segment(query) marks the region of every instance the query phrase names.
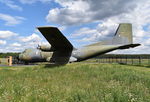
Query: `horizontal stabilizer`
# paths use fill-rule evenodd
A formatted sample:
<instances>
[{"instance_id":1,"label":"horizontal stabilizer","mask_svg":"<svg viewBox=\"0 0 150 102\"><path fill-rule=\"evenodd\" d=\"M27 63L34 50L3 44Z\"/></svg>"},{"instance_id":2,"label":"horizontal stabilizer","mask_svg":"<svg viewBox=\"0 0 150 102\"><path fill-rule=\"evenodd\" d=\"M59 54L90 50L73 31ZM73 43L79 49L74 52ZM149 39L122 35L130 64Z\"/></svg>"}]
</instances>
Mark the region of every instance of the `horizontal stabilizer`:
<instances>
[{"instance_id":1,"label":"horizontal stabilizer","mask_svg":"<svg viewBox=\"0 0 150 102\"><path fill-rule=\"evenodd\" d=\"M125 49L132 48L142 45L140 44L127 44L129 45L124 45L119 47L119 49Z\"/></svg>"}]
</instances>

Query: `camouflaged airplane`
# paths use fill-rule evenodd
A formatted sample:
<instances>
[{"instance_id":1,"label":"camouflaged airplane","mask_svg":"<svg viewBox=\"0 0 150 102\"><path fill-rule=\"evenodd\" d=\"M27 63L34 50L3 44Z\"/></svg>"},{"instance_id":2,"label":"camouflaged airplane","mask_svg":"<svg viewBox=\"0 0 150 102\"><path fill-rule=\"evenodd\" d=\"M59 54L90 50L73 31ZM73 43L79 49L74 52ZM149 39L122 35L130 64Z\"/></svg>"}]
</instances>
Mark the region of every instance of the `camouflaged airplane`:
<instances>
[{"instance_id":1,"label":"camouflaged airplane","mask_svg":"<svg viewBox=\"0 0 150 102\"><path fill-rule=\"evenodd\" d=\"M122 49L126 49L135 47L141 45L139 44L133 44L132 27L132 25L128 23L121 23L118 28L113 38L112 39L88 45L78 49L74 47L60 31L58 28L54 27L37 27L37 28L47 40L48 41L50 45L48 46L41 45L36 49L27 49L19 55L19 59L27 63L30 62L48 62L56 64L67 64L67 63L83 61L90 58L110 52L115 50Z\"/></svg>"}]
</instances>

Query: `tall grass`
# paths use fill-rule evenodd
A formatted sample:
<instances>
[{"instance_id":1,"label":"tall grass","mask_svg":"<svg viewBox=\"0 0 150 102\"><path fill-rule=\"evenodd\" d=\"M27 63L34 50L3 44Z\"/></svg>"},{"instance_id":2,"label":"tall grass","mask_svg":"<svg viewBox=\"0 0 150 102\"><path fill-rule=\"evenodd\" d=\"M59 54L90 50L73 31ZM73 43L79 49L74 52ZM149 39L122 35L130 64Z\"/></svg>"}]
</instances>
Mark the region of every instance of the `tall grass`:
<instances>
[{"instance_id":1,"label":"tall grass","mask_svg":"<svg viewBox=\"0 0 150 102\"><path fill-rule=\"evenodd\" d=\"M115 64L88 64L76 63L74 64L70 64L65 66L61 66L48 68L43 65L39 66L16 67L8 68L4 67L0 69L0 102L38 102L150 102L150 69L143 67L128 66Z\"/></svg>"}]
</instances>

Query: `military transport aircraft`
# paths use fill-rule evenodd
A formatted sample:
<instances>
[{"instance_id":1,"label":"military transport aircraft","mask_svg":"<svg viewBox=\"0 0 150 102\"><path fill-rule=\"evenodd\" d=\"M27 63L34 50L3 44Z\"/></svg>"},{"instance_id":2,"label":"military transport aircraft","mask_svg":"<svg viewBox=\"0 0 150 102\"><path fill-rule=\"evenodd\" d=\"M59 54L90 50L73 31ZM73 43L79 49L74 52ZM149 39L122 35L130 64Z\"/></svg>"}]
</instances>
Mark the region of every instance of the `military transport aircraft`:
<instances>
[{"instance_id":1,"label":"military transport aircraft","mask_svg":"<svg viewBox=\"0 0 150 102\"><path fill-rule=\"evenodd\" d=\"M27 49L19 55L19 59L25 62L45 62L45 61L56 64L65 64L73 62L77 62L85 60L93 57L107 53L115 50L122 49L126 49L135 47L141 45L139 44L133 44L132 29L132 25L128 23L121 23L118 28L113 38L112 39L88 45L78 49L74 47L60 31L57 27L37 27L37 28L47 40L48 41L50 45L48 46L41 45L36 49Z\"/></svg>"}]
</instances>

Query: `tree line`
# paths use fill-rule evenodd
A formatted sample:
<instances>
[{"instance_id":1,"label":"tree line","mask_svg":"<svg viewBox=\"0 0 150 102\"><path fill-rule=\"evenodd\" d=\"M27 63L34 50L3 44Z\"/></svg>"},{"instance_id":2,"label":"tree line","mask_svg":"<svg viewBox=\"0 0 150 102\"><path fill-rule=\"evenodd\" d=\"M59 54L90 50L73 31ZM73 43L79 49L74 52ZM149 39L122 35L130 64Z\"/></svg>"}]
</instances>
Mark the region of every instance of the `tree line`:
<instances>
[{"instance_id":1,"label":"tree line","mask_svg":"<svg viewBox=\"0 0 150 102\"><path fill-rule=\"evenodd\" d=\"M7 58L5 57L11 56L15 57L19 55L19 53L0 53L0 58Z\"/></svg>"},{"instance_id":2,"label":"tree line","mask_svg":"<svg viewBox=\"0 0 150 102\"><path fill-rule=\"evenodd\" d=\"M109 58L130 58L135 59L139 58L144 59L150 59L150 54L103 54L105 55L100 55L94 58L98 59Z\"/></svg>"}]
</instances>

